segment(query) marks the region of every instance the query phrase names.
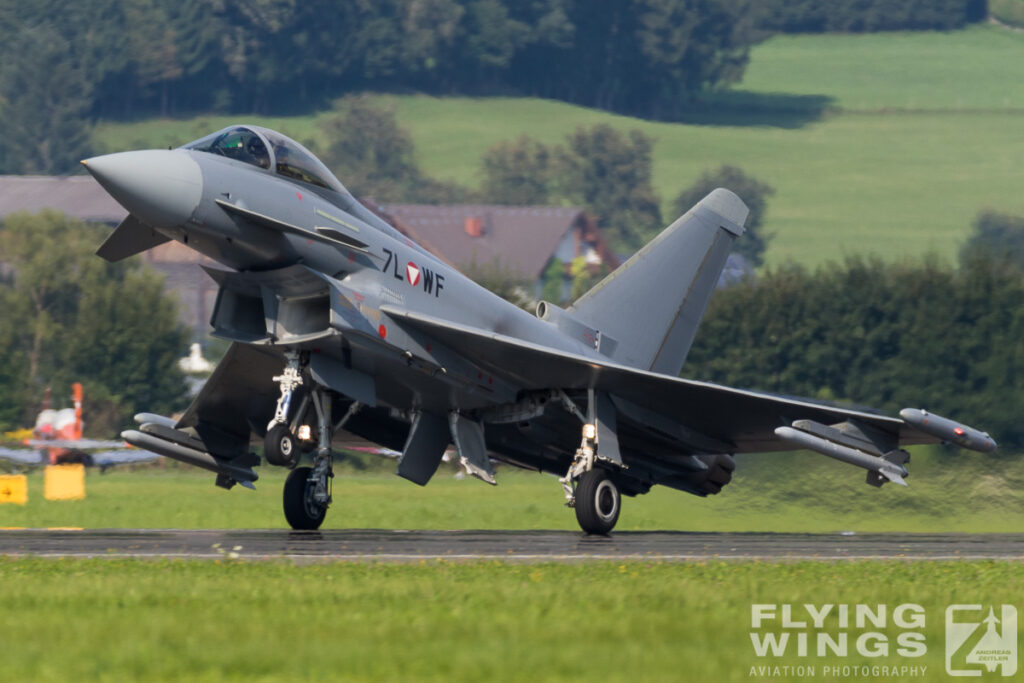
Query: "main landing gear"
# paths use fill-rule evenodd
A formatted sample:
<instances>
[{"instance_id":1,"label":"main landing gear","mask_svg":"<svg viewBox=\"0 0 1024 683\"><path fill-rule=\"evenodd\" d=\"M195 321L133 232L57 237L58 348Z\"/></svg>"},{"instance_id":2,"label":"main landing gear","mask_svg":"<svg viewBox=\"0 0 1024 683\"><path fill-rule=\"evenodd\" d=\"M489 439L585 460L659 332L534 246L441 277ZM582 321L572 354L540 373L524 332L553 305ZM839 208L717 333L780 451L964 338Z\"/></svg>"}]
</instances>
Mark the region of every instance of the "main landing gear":
<instances>
[{"instance_id":1,"label":"main landing gear","mask_svg":"<svg viewBox=\"0 0 1024 683\"><path fill-rule=\"evenodd\" d=\"M298 530L315 530L321 526L332 498L333 463L331 449L332 437L336 427L332 423L331 392L315 385L309 391L290 424L288 419L294 390L303 384L302 369L305 364L299 355L292 353L287 356L288 360L284 373L274 378L280 385L281 392L274 418L268 428L264 445L268 462L292 469L286 480L283 493L283 506L286 519L292 528ZM308 429L299 425L312 403L317 419L317 445L312 467L297 467L303 448L295 432L300 429ZM357 401L336 428L340 428L360 406Z\"/></svg>"},{"instance_id":2,"label":"main landing gear","mask_svg":"<svg viewBox=\"0 0 1024 683\"><path fill-rule=\"evenodd\" d=\"M325 479L314 474L314 467L298 467L290 472L286 480L283 492L283 504L285 516L292 529L301 530L317 530L325 518L331 495L326 493L327 487Z\"/></svg>"},{"instance_id":3,"label":"main landing gear","mask_svg":"<svg viewBox=\"0 0 1024 683\"><path fill-rule=\"evenodd\" d=\"M583 424L583 438L566 475L560 479L568 506L574 508L579 525L584 532L595 535L606 535L611 532L618 520L621 508L621 496L618 488L606 469L598 465L594 445L596 433L594 424Z\"/></svg>"},{"instance_id":4,"label":"main landing gear","mask_svg":"<svg viewBox=\"0 0 1024 683\"><path fill-rule=\"evenodd\" d=\"M605 470L598 468L586 472L579 478L575 494L575 513L580 527L589 534L608 534L614 527L617 522L621 507L621 498L619 490Z\"/></svg>"}]
</instances>

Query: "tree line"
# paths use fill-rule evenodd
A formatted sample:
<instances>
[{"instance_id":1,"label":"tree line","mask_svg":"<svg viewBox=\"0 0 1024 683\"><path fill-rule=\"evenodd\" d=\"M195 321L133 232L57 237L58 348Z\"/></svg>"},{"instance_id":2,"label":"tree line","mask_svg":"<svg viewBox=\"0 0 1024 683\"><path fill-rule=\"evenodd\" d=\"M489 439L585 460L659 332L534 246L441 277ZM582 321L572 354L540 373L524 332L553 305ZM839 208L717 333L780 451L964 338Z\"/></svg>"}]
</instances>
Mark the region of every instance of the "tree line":
<instances>
[{"instance_id":1,"label":"tree line","mask_svg":"<svg viewBox=\"0 0 1024 683\"><path fill-rule=\"evenodd\" d=\"M70 171L89 149L89 122L99 118L127 118L215 111L291 114L312 111L345 94L366 91L413 91L440 94L542 96L645 117L678 119L704 94L740 80L752 45L776 31L854 31L958 27L985 14L985 0L530 0L194 0L0 0L0 128L0 173L60 173Z\"/></svg>"},{"instance_id":2,"label":"tree line","mask_svg":"<svg viewBox=\"0 0 1024 683\"><path fill-rule=\"evenodd\" d=\"M967 24L983 20L988 14L988 0L761 0L757 28L773 32L799 33L952 30L962 28Z\"/></svg>"},{"instance_id":3,"label":"tree line","mask_svg":"<svg viewBox=\"0 0 1024 683\"><path fill-rule=\"evenodd\" d=\"M747 280L715 293L683 371L684 376L737 386L877 407L893 414L904 407L920 407L955 418L989 431L1004 449L1014 453L1024 447L1024 424L1020 421L1024 381L1024 271L1008 259L987 249L970 249L956 268L932 258L889 265L876 258L855 257L811 270L794 265L770 268Z\"/></svg>"},{"instance_id":4,"label":"tree line","mask_svg":"<svg viewBox=\"0 0 1024 683\"><path fill-rule=\"evenodd\" d=\"M33 90L67 93L77 113L108 118L214 110L265 113L304 113L350 91L407 89L442 94L514 93L554 98L646 115L676 111L702 89L734 82L741 76L754 35L747 0L539 0L524 2L505 0L177 0L0 0L0 63L4 64L3 93L6 109Z\"/></svg>"}]
</instances>

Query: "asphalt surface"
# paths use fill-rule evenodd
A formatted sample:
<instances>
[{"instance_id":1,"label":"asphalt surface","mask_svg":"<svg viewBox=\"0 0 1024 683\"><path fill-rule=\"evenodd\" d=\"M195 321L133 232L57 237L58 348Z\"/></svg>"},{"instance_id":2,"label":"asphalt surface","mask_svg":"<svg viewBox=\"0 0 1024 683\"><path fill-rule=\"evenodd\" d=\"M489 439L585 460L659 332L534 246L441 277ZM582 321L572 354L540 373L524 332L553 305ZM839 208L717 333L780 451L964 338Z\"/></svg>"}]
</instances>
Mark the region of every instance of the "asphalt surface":
<instances>
[{"instance_id":1,"label":"asphalt surface","mask_svg":"<svg viewBox=\"0 0 1024 683\"><path fill-rule=\"evenodd\" d=\"M671 561L718 559L801 559L826 560L871 559L935 560L995 558L1024 560L1024 534L854 534L850 532L827 534L722 533L668 532L618 532L609 537L596 537L568 531L452 531L334 530L319 532L300 532L280 530L156 530L126 529L96 530L44 529L0 529L0 555L203 558L387 561L416 561L422 559L540 561L564 561L640 559Z\"/></svg>"}]
</instances>

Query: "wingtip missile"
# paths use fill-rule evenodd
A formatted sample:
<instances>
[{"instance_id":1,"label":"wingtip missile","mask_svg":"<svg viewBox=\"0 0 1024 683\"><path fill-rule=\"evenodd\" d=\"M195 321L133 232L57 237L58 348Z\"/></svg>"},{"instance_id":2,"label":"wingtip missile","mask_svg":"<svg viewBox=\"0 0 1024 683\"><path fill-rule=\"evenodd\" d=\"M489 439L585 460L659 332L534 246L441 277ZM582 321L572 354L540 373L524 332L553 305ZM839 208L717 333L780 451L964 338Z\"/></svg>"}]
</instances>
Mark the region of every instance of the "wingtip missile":
<instances>
[{"instance_id":1,"label":"wingtip missile","mask_svg":"<svg viewBox=\"0 0 1024 683\"><path fill-rule=\"evenodd\" d=\"M920 431L947 442L953 443L967 449L986 453L996 451L997 443L986 433L955 421L935 414L923 409L905 408L899 412L901 418L907 423Z\"/></svg>"}]
</instances>

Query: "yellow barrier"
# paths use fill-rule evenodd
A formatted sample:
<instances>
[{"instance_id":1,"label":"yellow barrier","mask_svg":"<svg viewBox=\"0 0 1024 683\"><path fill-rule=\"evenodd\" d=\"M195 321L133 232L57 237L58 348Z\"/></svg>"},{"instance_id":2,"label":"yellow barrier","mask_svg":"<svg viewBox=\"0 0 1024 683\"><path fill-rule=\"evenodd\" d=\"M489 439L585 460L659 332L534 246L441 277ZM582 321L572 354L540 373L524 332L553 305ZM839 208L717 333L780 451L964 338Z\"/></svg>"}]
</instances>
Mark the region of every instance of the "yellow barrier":
<instances>
[{"instance_id":1,"label":"yellow barrier","mask_svg":"<svg viewBox=\"0 0 1024 683\"><path fill-rule=\"evenodd\" d=\"M72 500L85 498L85 469L83 464L69 464L65 465L53 465L45 467L44 482L44 497L48 500Z\"/></svg>"},{"instance_id":2,"label":"yellow barrier","mask_svg":"<svg viewBox=\"0 0 1024 683\"><path fill-rule=\"evenodd\" d=\"M28 498L27 483L27 479L26 475L4 475L0 477L0 504L5 503L10 503L22 505L27 504Z\"/></svg>"}]
</instances>

